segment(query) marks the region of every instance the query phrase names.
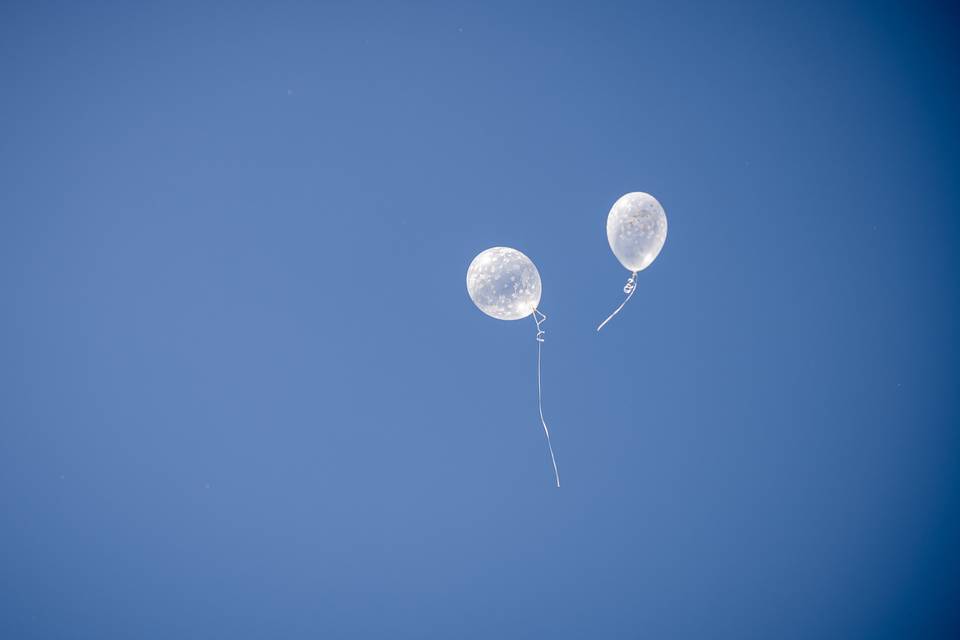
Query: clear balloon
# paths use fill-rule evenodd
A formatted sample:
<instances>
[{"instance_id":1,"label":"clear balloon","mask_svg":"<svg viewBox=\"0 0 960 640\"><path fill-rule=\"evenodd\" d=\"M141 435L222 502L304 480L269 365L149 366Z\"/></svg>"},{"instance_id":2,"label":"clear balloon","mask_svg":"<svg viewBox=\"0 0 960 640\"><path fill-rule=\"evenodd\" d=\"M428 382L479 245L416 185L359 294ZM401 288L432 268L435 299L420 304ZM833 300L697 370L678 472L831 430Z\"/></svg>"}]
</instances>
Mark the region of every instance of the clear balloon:
<instances>
[{"instance_id":1,"label":"clear balloon","mask_svg":"<svg viewBox=\"0 0 960 640\"><path fill-rule=\"evenodd\" d=\"M667 231L667 221L665 213L659 202L651 195L641 192L633 192L620 197L610 210L607 221L607 236L611 249L623 266L632 272L638 272L649 266L659 254L665 242Z\"/></svg>"},{"instance_id":2,"label":"clear balloon","mask_svg":"<svg viewBox=\"0 0 960 640\"><path fill-rule=\"evenodd\" d=\"M504 247L495 247L486 250L477 255L469 266L466 279L469 296L479 309L488 315L501 320L516 320L524 318L532 314L539 304L541 296L541 280L537 268L527 256L515 249Z\"/></svg>"}]
</instances>

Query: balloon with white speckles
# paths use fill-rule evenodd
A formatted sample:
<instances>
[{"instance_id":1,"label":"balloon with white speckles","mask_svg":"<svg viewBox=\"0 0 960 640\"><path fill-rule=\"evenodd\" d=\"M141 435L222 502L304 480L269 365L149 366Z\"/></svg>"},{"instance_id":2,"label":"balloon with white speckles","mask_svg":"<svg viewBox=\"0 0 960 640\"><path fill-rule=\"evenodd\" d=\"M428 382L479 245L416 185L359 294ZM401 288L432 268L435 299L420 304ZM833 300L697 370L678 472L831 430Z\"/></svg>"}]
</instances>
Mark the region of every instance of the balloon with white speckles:
<instances>
[{"instance_id":1,"label":"balloon with white speckles","mask_svg":"<svg viewBox=\"0 0 960 640\"><path fill-rule=\"evenodd\" d=\"M655 198L647 193L633 192L620 197L610 210L607 221L607 236L611 249L623 266L632 272L639 272L649 266L659 254L665 242L667 231L667 220L663 208Z\"/></svg>"},{"instance_id":2,"label":"balloon with white speckles","mask_svg":"<svg viewBox=\"0 0 960 640\"><path fill-rule=\"evenodd\" d=\"M469 295L478 308L488 315L501 320L517 320L529 316L539 304L541 296L541 280L537 268L527 256L515 249L504 247L493 247L482 252L474 258L468 269L466 280Z\"/></svg>"}]
</instances>

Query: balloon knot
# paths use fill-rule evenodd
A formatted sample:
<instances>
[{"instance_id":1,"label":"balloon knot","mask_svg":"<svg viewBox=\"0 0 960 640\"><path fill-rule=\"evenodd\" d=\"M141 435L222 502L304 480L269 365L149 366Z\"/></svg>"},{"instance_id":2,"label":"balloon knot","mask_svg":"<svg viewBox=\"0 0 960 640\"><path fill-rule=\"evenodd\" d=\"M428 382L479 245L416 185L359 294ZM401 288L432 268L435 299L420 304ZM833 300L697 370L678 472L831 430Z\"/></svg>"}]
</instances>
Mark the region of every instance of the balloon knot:
<instances>
[{"instance_id":1,"label":"balloon knot","mask_svg":"<svg viewBox=\"0 0 960 640\"><path fill-rule=\"evenodd\" d=\"M545 340L545 331L541 330L541 325L547 318L547 316L535 308L533 316L535 320L537 333L536 336L536 340L542 344Z\"/></svg>"},{"instance_id":2,"label":"balloon knot","mask_svg":"<svg viewBox=\"0 0 960 640\"><path fill-rule=\"evenodd\" d=\"M633 272L631 276L623 288L624 294L630 294L635 289L637 272Z\"/></svg>"}]
</instances>

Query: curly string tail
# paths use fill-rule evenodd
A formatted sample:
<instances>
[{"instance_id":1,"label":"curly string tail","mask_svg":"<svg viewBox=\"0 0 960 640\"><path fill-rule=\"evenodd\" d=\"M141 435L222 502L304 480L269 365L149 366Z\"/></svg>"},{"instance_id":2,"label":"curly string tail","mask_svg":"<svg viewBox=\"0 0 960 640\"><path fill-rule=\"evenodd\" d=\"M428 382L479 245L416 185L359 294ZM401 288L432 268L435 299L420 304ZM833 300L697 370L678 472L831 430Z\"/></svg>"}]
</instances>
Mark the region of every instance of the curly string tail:
<instances>
[{"instance_id":1,"label":"curly string tail","mask_svg":"<svg viewBox=\"0 0 960 640\"><path fill-rule=\"evenodd\" d=\"M539 414L544 430L555 474L556 482L556 487L560 487L559 475L557 465L552 447L549 431L543 415L542 404L541 361L542 344L544 340L545 333L540 326L547 318L547 316L535 308L533 314L536 325L537 355L537 377Z\"/></svg>"},{"instance_id":2,"label":"curly string tail","mask_svg":"<svg viewBox=\"0 0 960 640\"><path fill-rule=\"evenodd\" d=\"M636 282L637 272L633 272L632 274L623 288L623 290L627 295L624 301L609 315L597 328L598 332L615 316L621 311L632 296L636 288Z\"/></svg>"}]
</instances>

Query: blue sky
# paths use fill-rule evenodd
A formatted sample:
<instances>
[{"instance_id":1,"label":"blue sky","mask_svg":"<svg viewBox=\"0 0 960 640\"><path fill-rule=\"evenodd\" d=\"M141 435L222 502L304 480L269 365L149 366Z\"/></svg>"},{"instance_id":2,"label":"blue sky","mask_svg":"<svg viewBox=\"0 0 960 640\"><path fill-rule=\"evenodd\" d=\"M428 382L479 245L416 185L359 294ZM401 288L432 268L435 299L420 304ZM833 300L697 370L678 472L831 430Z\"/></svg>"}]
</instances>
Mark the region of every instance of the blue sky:
<instances>
[{"instance_id":1,"label":"blue sky","mask_svg":"<svg viewBox=\"0 0 960 640\"><path fill-rule=\"evenodd\" d=\"M898 3L554 3L162 3L4 3L0 22L0 636L14 638L856 638L949 637L956 633L960 568L957 223L960 94L956 18L945 6ZM516 247L535 260L544 282L544 404L564 485L557 491L536 411L534 322L497 322L473 307L464 287L466 267L477 252L497 244ZM667 244L624 311L598 336L593 328L619 303L627 275L605 243L605 214L620 194L638 190L655 194L670 218Z\"/></svg>"}]
</instances>

